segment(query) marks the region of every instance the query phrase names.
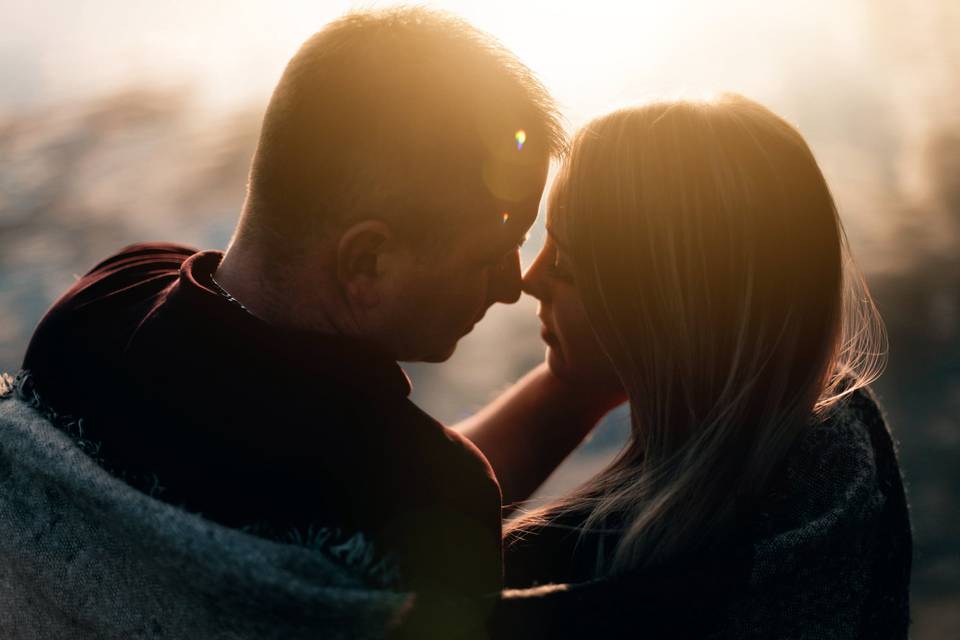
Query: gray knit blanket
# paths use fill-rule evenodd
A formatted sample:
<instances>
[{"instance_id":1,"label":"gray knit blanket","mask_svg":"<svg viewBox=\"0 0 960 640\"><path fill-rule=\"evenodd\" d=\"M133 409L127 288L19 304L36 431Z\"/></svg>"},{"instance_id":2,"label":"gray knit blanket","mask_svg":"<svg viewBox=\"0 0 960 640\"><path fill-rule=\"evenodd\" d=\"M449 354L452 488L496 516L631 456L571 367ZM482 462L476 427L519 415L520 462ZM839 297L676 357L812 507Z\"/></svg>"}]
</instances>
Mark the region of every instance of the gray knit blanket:
<instances>
[{"instance_id":1,"label":"gray knit blanket","mask_svg":"<svg viewBox=\"0 0 960 640\"><path fill-rule=\"evenodd\" d=\"M72 435L55 425L57 417L14 393L11 378L0 375L0 639L156 638L269 639L422 637L505 638L669 637L708 638L906 638L909 621L910 524L892 438L872 398L860 392L831 421L811 430L788 457L780 487L744 535L746 579L717 598L695 595L693 575L645 575L503 593L480 602L428 601L390 590L386 573L363 537L318 536L308 544L283 544L219 525L147 495L105 471Z\"/></svg>"},{"instance_id":2,"label":"gray knit blanket","mask_svg":"<svg viewBox=\"0 0 960 640\"><path fill-rule=\"evenodd\" d=\"M103 639L171 638L251 639L382 638L406 605L410 596L372 587L371 554L362 536L338 541L333 535L313 548L273 542L217 524L150 497L110 475L34 407L11 393L9 378L0 378L0 515L0 637L6 639Z\"/></svg>"},{"instance_id":3,"label":"gray knit blanket","mask_svg":"<svg viewBox=\"0 0 960 640\"><path fill-rule=\"evenodd\" d=\"M909 589L912 555L912 535L907 502L893 438L880 407L870 390L857 390L835 408L825 420L810 425L788 453L762 503L742 521L733 538L693 563L674 562L657 570L567 586L565 590L545 596L502 598L492 619L495 638L647 638L849 640L869 638L906 639L910 622Z\"/></svg>"}]
</instances>

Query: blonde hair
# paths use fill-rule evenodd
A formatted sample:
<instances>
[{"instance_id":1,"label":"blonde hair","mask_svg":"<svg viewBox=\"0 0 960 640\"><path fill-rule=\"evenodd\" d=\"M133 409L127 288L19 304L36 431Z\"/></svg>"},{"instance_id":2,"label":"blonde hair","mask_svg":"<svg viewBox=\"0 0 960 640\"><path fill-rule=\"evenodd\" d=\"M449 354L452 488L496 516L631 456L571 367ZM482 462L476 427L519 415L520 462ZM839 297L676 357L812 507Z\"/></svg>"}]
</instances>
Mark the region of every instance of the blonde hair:
<instances>
[{"instance_id":1,"label":"blonde hair","mask_svg":"<svg viewBox=\"0 0 960 640\"><path fill-rule=\"evenodd\" d=\"M765 107L735 94L704 102L676 101L620 110L594 120L578 133L550 197L554 234L569 259L589 320L630 397L631 434L623 450L607 468L571 494L507 525L508 544L528 531L576 515L581 534L616 531L619 540L610 557L598 558L598 574L658 565L732 531L738 515L748 511L803 430L814 427L840 399L875 380L883 370L886 339L881 319L853 262L832 196L810 149L796 129Z\"/></svg>"}]
</instances>

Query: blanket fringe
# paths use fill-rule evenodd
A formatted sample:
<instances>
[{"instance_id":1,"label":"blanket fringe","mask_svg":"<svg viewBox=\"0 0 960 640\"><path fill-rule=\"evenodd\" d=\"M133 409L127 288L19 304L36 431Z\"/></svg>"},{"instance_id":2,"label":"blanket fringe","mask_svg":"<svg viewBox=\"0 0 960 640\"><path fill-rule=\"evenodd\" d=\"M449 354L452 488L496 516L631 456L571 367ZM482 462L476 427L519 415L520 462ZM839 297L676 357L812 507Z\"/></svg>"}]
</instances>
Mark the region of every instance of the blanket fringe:
<instances>
[{"instance_id":1,"label":"blanket fringe","mask_svg":"<svg viewBox=\"0 0 960 640\"><path fill-rule=\"evenodd\" d=\"M361 532L349 533L337 528L315 526L293 527L280 531L257 522L238 528L252 535L277 542L299 546L323 552L349 570L362 576L370 586L387 589L397 588L400 579L398 564L391 555L377 553L374 543ZM42 398L29 371L21 369L14 378L5 372L0 372L0 400L14 397L27 404L73 440L80 449L106 471L134 488L154 498L161 499L164 489L157 475L152 473L140 474L129 473L108 463L101 454L101 444L84 436L84 420L68 414L60 414Z\"/></svg>"}]
</instances>

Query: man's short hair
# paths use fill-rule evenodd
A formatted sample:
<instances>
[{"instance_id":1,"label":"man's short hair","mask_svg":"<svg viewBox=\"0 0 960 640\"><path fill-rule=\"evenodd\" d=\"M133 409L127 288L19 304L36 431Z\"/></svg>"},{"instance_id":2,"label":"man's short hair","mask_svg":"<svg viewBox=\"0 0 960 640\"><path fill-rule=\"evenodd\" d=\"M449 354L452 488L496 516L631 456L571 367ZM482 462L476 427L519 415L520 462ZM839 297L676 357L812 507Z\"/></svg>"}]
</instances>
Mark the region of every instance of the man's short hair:
<instances>
[{"instance_id":1,"label":"man's short hair","mask_svg":"<svg viewBox=\"0 0 960 640\"><path fill-rule=\"evenodd\" d=\"M448 14L418 7L352 13L332 22L306 41L289 62L268 105L251 170L247 212L255 229L268 227L275 241L295 244L324 231L328 225L340 225L364 218L379 218L415 237L432 237L436 230L458 226L471 206L484 200L478 184L500 200L517 199L516 181L564 150L565 136L554 100L526 66L489 35Z\"/></svg>"}]
</instances>

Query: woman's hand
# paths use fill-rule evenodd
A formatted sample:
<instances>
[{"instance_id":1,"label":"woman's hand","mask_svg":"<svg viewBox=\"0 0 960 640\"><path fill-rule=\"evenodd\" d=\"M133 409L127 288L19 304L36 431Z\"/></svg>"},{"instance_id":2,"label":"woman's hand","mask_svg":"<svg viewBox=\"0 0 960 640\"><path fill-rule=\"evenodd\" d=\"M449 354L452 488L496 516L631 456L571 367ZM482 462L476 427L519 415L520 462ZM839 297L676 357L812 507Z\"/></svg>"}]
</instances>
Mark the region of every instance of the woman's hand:
<instances>
[{"instance_id":1,"label":"woman's hand","mask_svg":"<svg viewBox=\"0 0 960 640\"><path fill-rule=\"evenodd\" d=\"M454 427L472 440L488 459L500 482L505 506L527 499L597 424L604 415L626 398L622 393L590 389L561 380L546 363L538 366L477 414Z\"/></svg>"}]
</instances>

